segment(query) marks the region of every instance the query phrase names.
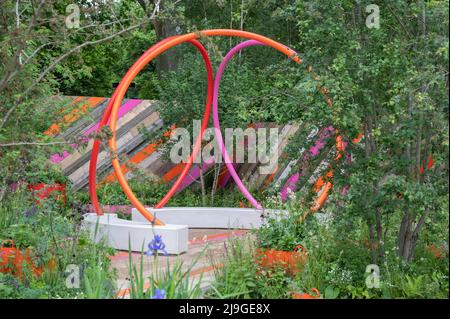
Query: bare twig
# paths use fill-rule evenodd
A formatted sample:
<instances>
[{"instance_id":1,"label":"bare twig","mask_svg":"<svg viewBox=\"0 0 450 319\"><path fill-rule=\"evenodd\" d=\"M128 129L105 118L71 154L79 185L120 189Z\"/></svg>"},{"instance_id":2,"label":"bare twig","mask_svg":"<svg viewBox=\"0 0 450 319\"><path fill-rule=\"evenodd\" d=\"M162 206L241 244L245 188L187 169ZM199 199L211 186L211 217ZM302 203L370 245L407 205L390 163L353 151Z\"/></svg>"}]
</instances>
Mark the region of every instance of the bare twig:
<instances>
[{"instance_id":1,"label":"bare twig","mask_svg":"<svg viewBox=\"0 0 450 319\"><path fill-rule=\"evenodd\" d=\"M409 36L410 38L414 38L414 37L402 21L395 12L395 10L388 4L387 3L387 7L397 21L403 29Z\"/></svg>"},{"instance_id":2,"label":"bare twig","mask_svg":"<svg viewBox=\"0 0 450 319\"><path fill-rule=\"evenodd\" d=\"M25 50L26 42L24 38L18 46L18 48L13 57L12 62L8 69L5 73L5 75L1 81L0 79L0 92L4 89L12 79L11 74L17 72L17 68L21 68L24 66L20 63L21 55L24 48ZM25 33L28 37L31 34L31 30L35 27L41 13L42 8L45 2L44 0L41 0L39 5L35 12ZM0 129L3 125L3 122L0 127ZM13 68L16 67L16 69Z\"/></svg>"},{"instance_id":3,"label":"bare twig","mask_svg":"<svg viewBox=\"0 0 450 319\"><path fill-rule=\"evenodd\" d=\"M96 28L103 27L111 25L118 23L122 25L122 23L132 20L131 18L125 18L127 19L117 20L101 24L92 23L88 25L86 25L75 30L77 33L86 29L94 27Z\"/></svg>"},{"instance_id":4,"label":"bare twig","mask_svg":"<svg viewBox=\"0 0 450 319\"><path fill-rule=\"evenodd\" d=\"M38 146L45 146L56 145L73 144L73 140L72 142L68 141L62 141L60 142L45 142L47 143L41 142L13 142L2 144L0 144L0 147L5 147L24 146L31 146L29 145Z\"/></svg>"},{"instance_id":5,"label":"bare twig","mask_svg":"<svg viewBox=\"0 0 450 319\"><path fill-rule=\"evenodd\" d=\"M16 0L15 10L16 16L16 28L19 29L20 27L20 21L19 4L19 0Z\"/></svg>"},{"instance_id":6,"label":"bare twig","mask_svg":"<svg viewBox=\"0 0 450 319\"><path fill-rule=\"evenodd\" d=\"M84 42L84 43L73 48L60 56L49 65L38 77L25 91L16 101L14 105L8 111L2 120L2 122L0 125L0 129L2 128L12 113L17 107L25 98L35 87L38 83L44 79L47 74L51 71L63 60L69 56L85 47L92 45L99 44L105 42L114 38L120 35L135 29L149 21L144 21L140 23L132 26L119 32L105 37L97 40Z\"/></svg>"},{"instance_id":7,"label":"bare twig","mask_svg":"<svg viewBox=\"0 0 450 319\"><path fill-rule=\"evenodd\" d=\"M37 79L26 89L24 93L17 98L14 105L8 110L2 120L0 126L1 130L13 112L24 100L32 91L38 83L44 79L48 73L52 71L60 62L69 56L85 47L106 42L116 37L133 30L138 28L147 23L155 18L157 14L161 13L159 8L160 0L158 0L155 4L152 14L146 19L145 19L139 23L115 33L97 40L87 41L71 49L65 53L60 56L49 65L45 70L41 72ZM2 80L0 83L0 92L4 87L9 81ZM45 1L42 0L41 1L39 10ZM182 0L174 1L174 5L175 5ZM32 28L33 23L32 23L28 29ZM34 19L35 21L37 18L35 14ZM9 78L9 74L4 78Z\"/></svg>"},{"instance_id":8,"label":"bare twig","mask_svg":"<svg viewBox=\"0 0 450 319\"><path fill-rule=\"evenodd\" d=\"M22 62L21 60L20 64L20 68L16 68L12 73L9 73L5 79L5 83L9 83L19 72L22 68L32 60L43 48L54 43L55 42L49 42L42 45L32 52L30 56L26 55L25 52L21 52L28 58L26 60ZM20 56L19 59L21 59Z\"/></svg>"},{"instance_id":9,"label":"bare twig","mask_svg":"<svg viewBox=\"0 0 450 319\"><path fill-rule=\"evenodd\" d=\"M49 42L40 46L32 52L29 56L25 54L27 56L27 60L22 64L25 65L31 61L43 48L52 44L54 44L54 42Z\"/></svg>"}]
</instances>

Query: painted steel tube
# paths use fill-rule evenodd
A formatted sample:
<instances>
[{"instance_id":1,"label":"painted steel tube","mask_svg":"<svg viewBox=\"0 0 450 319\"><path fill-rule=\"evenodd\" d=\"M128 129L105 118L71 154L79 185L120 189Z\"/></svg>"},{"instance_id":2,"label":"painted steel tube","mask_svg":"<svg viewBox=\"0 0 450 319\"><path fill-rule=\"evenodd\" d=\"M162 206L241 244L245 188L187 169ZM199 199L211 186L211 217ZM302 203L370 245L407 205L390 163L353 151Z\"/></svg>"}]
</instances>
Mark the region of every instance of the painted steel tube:
<instances>
[{"instance_id":1,"label":"painted steel tube","mask_svg":"<svg viewBox=\"0 0 450 319\"><path fill-rule=\"evenodd\" d=\"M226 67L228 63L234 55L243 49L252 46L264 46L265 44L255 40L248 40L237 45L228 52L221 63L216 73L214 84L213 107L213 120L217 139L223 159L229 172L236 184L243 194L255 208L260 209L262 208L261 204L252 196L238 175L235 169L227 151L225 145L221 131L218 110L218 98L220 86L220 82ZM327 182L321 189L322 191L318 197L314 201L311 211L316 211L323 205L327 198L329 192L333 186L331 182ZM345 151L345 147L343 144L341 136L337 135L336 138L336 146L339 151ZM343 155L339 152L335 159L338 159Z\"/></svg>"},{"instance_id":2,"label":"painted steel tube","mask_svg":"<svg viewBox=\"0 0 450 319\"><path fill-rule=\"evenodd\" d=\"M263 45L269 46L281 52L300 65L302 62L295 51L275 41L263 36L245 31L226 29L216 29L214 30L206 30L173 37L163 40L144 53L133 65L128 71L121 81L114 94L107 108L110 112L105 111L103 125L110 119L109 125L112 132L112 137L109 141L109 147L113 155L117 153L116 129L118 113L121 103L128 88L134 78L149 62L160 54L173 47L181 43L209 36L236 36L258 41ZM213 92L213 87L208 85L208 90L207 103L201 128L201 133L194 146L194 149L180 176L171 189L155 207L159 208L163 207L175 192L183 180L192 165L193 160L200 149L202 136L209 119L208 102L210 107L212 102ZM144 217L150 221L154 220L153 216L142 204L135 196L128 184L122 171L117 156L113 156L112 163L117 178L122 188L127 196L133 204ZM91 161L90 166L95 172L98 149L96 155L94 151L92 157L95 161ZM327 96L327 91L324 87L322 91L328 105L332 106L332 102ZM94 177L94 183L89 186L95 188L95 174ZM211 83L212 81L212 67L211 69ZM99 141L95 141L98 143L97 148L99 148ZM101 212L97 199L97 203L100 212ZM312 72L309 67L308 72Z\"/></svg>"},{"instance_id":3,"label":"painted steel tube","mask_svg":"<svg viewBox=\"0 0 450 319\"><path fill-rule=\"evenodd\" d=\"M208 36L236 36L256 40L264 43L274 48L289 57L297 63L301 64L301 60L295 52L283 45L266 37L245 31L225 29L216 29L212 30L207 30L183 35L172 38L158 46L144 53L142 57L136 61L123 78L116 89L114 101L112 107L110 121L109 125L112 132L112 137L109 141L109 147L112 154L117 154L116 130L118 113L121 103L128 88L135 76L153 59L170 48L184 42ZM117 156L113 156L112 163L117 178L126 195L139 212L147 219L153 221L153 216L136 197L129 186L127 181L121 169L121 166ZM202 135L201 133L195 144L190 158L182 173L187 174L192 163L192 160L200 148ZM172 194L167 194L156 207L162 207L170 198ZM180 177L173 186L175 190L181 183L184 176L180 175ZM203 121L201 129L206 129L207 121ZM210 98L212 99L212 87Z\"/></svg>"},{"instance_id":4,"label":"painted steel tube","mask_svg":"<svg viewBox=\"0 0 450 319\"><path fill-rule=\"evenodd\" d=\"M97 215L104 215L100 205L98 198L96 187L97 187L96 180L96 169L100 147L100 140L95 138L91 154L89 169L89 191L92 205ZM109 120L113 104L115 100L117 93L117 87L113 94L106 107L102 117L97 128L96 133L100 132L103 126L105 126ZM167 38L150 47L149 51L150 50L156 47L164 42L166 42L171 38ZM143 58L141 56L139 59Z\"/></svg>"},{"instance_id":5,"label":"painted steel tube","mask_svg":"<svg viewBox=\"0 0 450 319\"><path fill-rule=\"evenodd\" d=\"M234 55L244 48L251 46L264 46L265 44L255 40L248 40L237 45L228 52L221 63L216 73L214 83L213 106L213 120L217 139L222 156L229 173L242 193L256 209L262 209L261 205L250 193L238 175L226 149L221 131L218 113L218 97L221 79L224 71L228 63Z\"/></svg>"},{"instance_id":6,"label":"painted steel tube","mask_svg":"<svg viewBox=\"0 0 450 319\"><path fill-rule=\"evenodd\" d=\"M89 190L91 199L95 212L99 215L103 215L96 190L96 169L100 145L100 140L96 139L93 146L89 169ZM213 77L212 66L206 50L196 39L187 41L192 44L199 50L205 62L208 84L208 91L212 91L211 92L206 101L204 119L207 118L206 123L209 119L211 106L212 93ZM112 107L116 99L117 93L117 88L107 106L98 127L97 132L99 132L103 126L105 126L110 118ZM163 224L160 220L154 220L153 215L147 212L144 212L140 211L149 221L154 221L156 225ZM146 53L169 41L175 37L171 37L163 40L151 47ZM175 192L178 187L179 186L174 184L165 197L167 201ZM179 177L180 183L184 178L188 171L187 169L183 176L181 173ZM202 137L204 130L200 133L199 140ZM139 58L137 62L143 59L144 55ZM161 207L164 205L160 201ZM193 153L194 157L195 153Z\"/></svg>"}]
</instances>

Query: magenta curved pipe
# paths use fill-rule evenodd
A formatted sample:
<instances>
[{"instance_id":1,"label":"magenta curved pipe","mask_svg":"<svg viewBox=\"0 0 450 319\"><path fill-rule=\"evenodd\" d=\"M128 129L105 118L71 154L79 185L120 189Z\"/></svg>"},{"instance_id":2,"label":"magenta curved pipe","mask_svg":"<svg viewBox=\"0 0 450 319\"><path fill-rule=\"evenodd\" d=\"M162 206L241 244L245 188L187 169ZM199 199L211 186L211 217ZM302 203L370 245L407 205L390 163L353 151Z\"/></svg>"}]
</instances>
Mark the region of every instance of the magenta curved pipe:
<instances>
[{"instance_id":1,"label":"magenta curved pipe","mask_svg":"<svg viewBox=\"0 0 450 319\"><path fill-rule=\"evenodd\" d=\"M218 112L218 98L220 83L222 76L227 64L232 57L238 52L244 48L251 46L258 45L265 45L258 41L254 40L250 40L241 43L231 49L224 58L219 67L217 71L214 83L213 100L213 113L213 121L215 129L215 133L217 138L221 153L227 167L228 171L232 177L238 187L242 193L250 202L256 209L261 209L262 207L250 193L241 180L236 172L232 162L226 149L223 138L221 132L219 119Z\"/></svg>"},{"instance_id":2,"label":"magenta curved pipe","mask_svg":"<svg viewBox=\"0 0 450 319\"><path fill-rule=\"evenodd\" d=\"M213 102L213 119L215 130L215 132L222 155L228 170L233 179L238 187L242 193L249 201L254 207L258 209L262 209L261 204L252 196L239 177L227 152L221 132L219 119L218 112L218 98L220 83L222 76L227 64L232 57L238 52L243 49L250 46L256 46L254 45L264 46L265 44L255 40L251 40L240 43L236 46L230 50L224 58L219 67L217 71L214 83Z\"/></svg>"}]
</instances>

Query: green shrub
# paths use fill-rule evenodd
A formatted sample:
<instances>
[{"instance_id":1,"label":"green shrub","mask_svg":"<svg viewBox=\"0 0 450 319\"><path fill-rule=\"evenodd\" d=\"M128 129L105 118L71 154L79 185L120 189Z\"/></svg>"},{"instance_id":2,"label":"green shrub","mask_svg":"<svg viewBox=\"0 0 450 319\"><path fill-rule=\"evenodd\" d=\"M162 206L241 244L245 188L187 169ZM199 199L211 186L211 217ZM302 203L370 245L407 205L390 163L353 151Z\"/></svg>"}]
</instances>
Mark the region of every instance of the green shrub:
<instances>
[{"instance_id":1,"label":"green shrub","mask_svg":"<svg viewBox=\"0 0 450 319\"><path fill-rule=\"evenodd\" d=\"M23 281L17 279L10 274L0 275L0 297L9 298L91 298L95 296L92 289L99 289L93 283L97 275L101 274L102 285L109 287L109 290L103 290L96 296L111 297L115 284L115 272L110 270L110 261L109 256L113 251L101 243L98 244L91 242L89 235L84 232L80 231L80 216L76 217L77 213L72 212L70 206L63 206L59 203L51 200L46 200L43 206L36 206L28 192L21 190L9 194L0 204L0 241L13 240L19 250L30 249L36 258L35 262L36 266L44 266L45 272L38 278L25 268ZM68 288L66 282L67 275L66 270L68 265L77 265L80 270L80 289ZM49 262L56 262L54 271L50 271Z\"/></svg>"}]
</instances>

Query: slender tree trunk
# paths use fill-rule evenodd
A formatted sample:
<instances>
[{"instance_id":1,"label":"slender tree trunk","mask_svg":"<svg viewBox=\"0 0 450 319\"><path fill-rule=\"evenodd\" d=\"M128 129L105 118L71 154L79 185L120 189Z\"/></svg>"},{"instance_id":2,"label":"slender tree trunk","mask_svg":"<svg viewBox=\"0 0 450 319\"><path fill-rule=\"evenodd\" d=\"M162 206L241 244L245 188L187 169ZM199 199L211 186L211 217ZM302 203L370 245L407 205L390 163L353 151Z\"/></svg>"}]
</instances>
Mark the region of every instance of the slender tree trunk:
<instances>
[{"instance_id":1,"label":"slender tree trunk","mask_svg":"<svg viewBox=\"0 0 450 319\"><path fill-rule=\"evenodd\" d=\"M409 259L408 258L409 252L411 245L410 241L412 234L412 218L411 214L408 209L407 211L403 217L400 227L400 229L398 237L398 253L399 257L401 257L405 260Z\"/></svg>"},{"instance_id":2,"label":"slender tree trunk","mask_svg":"<svg viewBox=\"0 0 450 319\"><path fill-rule=\"evenodd\" d=\"M398 235L398 255L405 261L410 262L413 258L415 249L420 232L430 211L429 207L426 209L415 226L416 218L406 202L405 216L403 216ZM424 115L422 111L419 116L419 126L417 130L417 134L414 141L410 143L407 149L407 160L409 164L409 177L411 183L418 183L423 182L423 178L420 173L420 169L422 162L422 150L421 146L422 142ZM419 17L418 22L419 39L426 36L426 8L423 0L418 1L419 6L422 6L422 13ZM408 97L408 113L411 121L413 117L414 102L411 93ZM422 93L426 92L426 86L423 85L420 90ZM425 139L427 143L431 141L431 137L426 135ZM412 157L413 150L415 151L414 160ZM428 153L428 146L426 146L426 153ZM424 175L425 171L426 163L424 163ZM412 144L415 144L413 149Z\"/></svg>"},{"instance_id":3,"label":"slender tree trunk","mask_svg":"<svg viewBox=\"0 0 450 319\"><path fill-rule=\"evenodd\" d=\"M369 217L368 221L369 229L369 238L372 261L376 263L384 258L383 243L383 235L382 212L380 207L376 207L374 212L375 218L373 219ZM367 110L367 114L365 117L365 150L366 158L370 158L377 151L377 147L376 142L373 135L373 129L375 120L374 117L374 112L373 107L371 110ZM376 197L379 192L379 188L376 181L373 184L373 188ZM375 223L372 223L374 219Z\"/></svg>"},{"instance_id":4,"label":"slender tree trunk","mask_svg":"<svg viewBox=\"0 0 450 319\"><path fill-rule=\"evenodd\" d=\"M202 203L203 207L206 207L207 205L207 199L205 183L204 178L203 171L200 163L200 167L199 174L201 187L202 197Z\"/></svg>"},{"instance_id":5,"label":"slender tree trunk","mask_svg":"<svg viewBox=\"0 0 450 319\"><path fill-rule=\"evenodd\" d=\"M243 30L244 22L244 0L241 0L241 4L240 19L240 30ZM240 50L239 53L239 63L241 63L241 56L242 50Z\"/></svg>"},{"instance_id":6,"label":"slender tree trunk","mask_svg":"<svg viewBox=\"0 0 450 319\"><path fill-rule=\"evenodd\" d=\"M412 224L412 214L409 207L406 203L405 212L401 222L397 238L398 256L406 260L408 257L408 252L410 245L409 240L411 232ZM406 157L408 165L408 176L411 182L415 179L415 164L413 160L413 142L409 142L406 151ZM411 93L407 98L408 114L409 120L412 121L413 119L413 112L414 106L413 97Z\"/></svg>"},{"instance_id":7,"label":"slender tree trunk","mask_svg":"<svg viewBox=\"0 0 450 319\"><path fill-rule=\"evenodd\" d=\"M369 246L371 255L372 263L377 264L378 260L377 255L375 251L375 239L374 228L373 224L369 221L368 223L369 233Z\"/></svg>"},{"instance_id":8,"label":"slender tree trunk","mask_svg":"<svg viewBox=\"0 0 450 319\"><path fill-rule=\"evenodd\" d=\"M377 207L375 211L376 231L377 235L378 249L378 256L380 259L380 260L384 258L383 243L383 229L382 222L381 209Z\"/></svg>"},{"instance_id":9,"label":"slender tree trunk","mask_svg":"<svg viewBox=\"0 0 450 319\"><path fill-rule=\"evenodd\" d=\"M214 201L214 197L217 189L218 179L220 173L221 167L221 163L215 165L214 179L211 191L211 203L209 204L213 205Z\"/></svg>"}]
</instances>

